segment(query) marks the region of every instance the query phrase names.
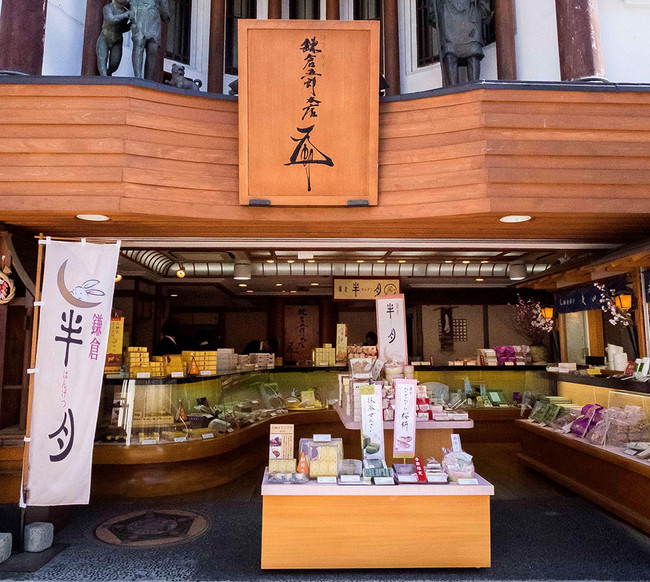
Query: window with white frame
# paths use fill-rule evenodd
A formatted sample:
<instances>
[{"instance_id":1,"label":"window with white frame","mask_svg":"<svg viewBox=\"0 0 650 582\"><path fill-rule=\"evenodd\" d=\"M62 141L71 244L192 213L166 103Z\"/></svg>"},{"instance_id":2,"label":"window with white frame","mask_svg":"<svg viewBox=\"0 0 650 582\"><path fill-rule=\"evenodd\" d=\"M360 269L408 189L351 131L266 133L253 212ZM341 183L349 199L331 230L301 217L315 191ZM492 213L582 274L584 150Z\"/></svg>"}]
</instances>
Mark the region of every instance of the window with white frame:
<instances>
[{"instance_id":1,"label":"window with white frame","mask_svg":"<svg viewBox=\"0 0 650 582\"><path fill-rule=\"evenodd\" d=\"M191 51L192 11L192 0L169 0L169 6L170 18L167 28L166 57L171 60L190 65Z\"/></svg>"},{"instance_id":2,"label":"window with white frame","mask_svg":"<svg viewBox=\"0 0 650 582\"><path fill-rule=\"evenodd\" d=\"M321 17L321 11L320 0L290 0L289 5L289 18L292 19L319 20Z\"/></svg>"},{"instance_id":3,"label":"window with white frame","mask_svg":"<svg viewBox=\"0 0 650 582\"><path fill-rule=\"evenodd\" d=\"M380 20L382 13L382 0L353 0L353 16L354 20Z\"/></svg>"}]
</instances>

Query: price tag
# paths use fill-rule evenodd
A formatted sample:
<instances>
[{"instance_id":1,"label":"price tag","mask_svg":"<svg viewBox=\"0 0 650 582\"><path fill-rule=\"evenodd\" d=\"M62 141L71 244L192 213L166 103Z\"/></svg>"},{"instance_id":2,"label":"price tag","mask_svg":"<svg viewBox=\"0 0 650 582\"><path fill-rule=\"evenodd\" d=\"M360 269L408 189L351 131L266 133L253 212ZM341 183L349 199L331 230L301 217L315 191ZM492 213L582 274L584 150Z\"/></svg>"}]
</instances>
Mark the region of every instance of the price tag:
<instances>
[{"instance_id":1,"label":"price tag","mask_svg":"<svg viewBox=\"0 0 650 582\"><path fill-rule=\"evenodd\" d=\"M202 438L205 439L209 439L214 438L214 434L212 433L204 433L203 435L202 433Z\"/></svg>"},{"instance_id":2,"label":"price tag","mask_svg":"<svg viewBox=\"0 0 650 582\"><path fill-rule=\"evenodd\" d=\"M274 417L278 414L274 411L270 413L270 416Z\"/></svg>"},{"instance_id":3,"label":"price tag","mask_svg":"<svg viewBox=\"0 0 650 582\"><path fill-rule=\"evenodd\" d=\"M178 372L171 372L171 378L182 378L184 377L184 373L182 372Z\"/></svg>"},{"instance_id":4,"label":"price tag","mask_svg":"<svg viewBox=\"0 0 650 582\"><path fill-rule=\"evenodd\" d=\"M460 438L460 434L451 434L451 438L452 448L453 452L460 452L462 451L462 447Z\"/></svg>"},{"instance_id":5,"label":"price tag","mask_svg":"<svg viewBox=\"0 0 650 582\"><path fill-rule=\"evenodd\" d=\"M150 377L150 373L148 372L139 372L136 374L136 378L139 379L149 379Z\"/></svg>"},{"instance_id":6,"label":"price tag","mask_svg":"<svg viewBox=\"0 0 650 582\"><path fill-rule=\"evenodd\" d=\"M445 484L448 482L448 478L446 474L430 474L428 475L427 476L427 482L430 483L438 483Z\"/></svg>"},{"instance_id":7,"label":"price tag","mask_svg":"<svg viewBox=\"0 0 650 582\"><path fill-rule=\"evenodd\" d=\"M395 485L395 481L394 481L393 477L373 477L373 481L375 485Z\"/></svg>"},{"instance_id":8,"label":"price tag","mask_svg":"<svg viewBox=\"0 0 650 582\"><path fill-rule=\"evenodd\" d=\"M313 441L316 442L331 442L331 434L314 434L313 437Z\"/></svg>"},{"instance_id":9,"label":"price tag","mask_svg":"<svg viewBox=\"0 0 650 582\"><path fill-rule=\"evenodd\" d=\"M212 376L213 374L214 373L210 370L202 370L200 373L201 376Z\"/></svg>"},{"instance_id":10,"label":"price tag","mask_svg":"<svg viewBox=\"0 0 650 582\"><path fill-rule=\"evenodd\" d=\"M233 428L227 428L227 433L231 433L235 431L234 430Z\"/></svg>"},{"instance_id":11,"label":"price tag","mask_svg":"<svg viewBox=\"0 0 650 582\"><path fill-rule=\"evenodd\" d=\"M185 437L175 437L174 440L175 443L186 442L187 440L187 438Z\"/></svg>"},{"instance_id":12,"label":"price tag","mask_svg":"<svg viewBox=\"0 0 650 582\"><path fill-rule=\"evenodd\" d=\"M479 485L479 484L478 480L474 478L470 479L464 478L466 479L458 479L458 484L461 485Z\"/></svg>"},{"instance_id":13,"label":"price tag","mask_svg":"<svg viewBox=\"0 0 650 582\"><path fill-rule=\"evenodd\" d=\"M418 483L418 476L415 474L411 474L409 475L398 475L398 481L401 483L406 483L413 484Z\"/></svg>"},{"instance_id":14,"label":"price tag","mask_svg":"<svg viewBox=\"0 0 650 582\"><path fill-rule=\"evenodd\" d=\"M326 476L321 476L317 478L317 482L320 484L336 484L336 477Z\"/></svg>"},{"instance_id":15,"label":"price tag","mask_svg":"<svg viewBox=\"0 0 650 582\"><path fill-rule=\"evenodd\" d=\"M358 475L341 475L340 478L340 482L343 483L360 483L362 478Z\"/></svg>"},{"instance_id":16,"label":"price tag","mask_svg":"<svg viewBox=\"0 0 650 582\"><path fill-rule=\"evenodd\" d=\"M377 380L385 363L383 360L379 359L378 358L375 362L371 371L371 376L372 380Z\"/></svg>"},{"instance_id":17,"label":"price tag","mask_svg":"<svg viewBox=\"0 0 650 582\"><path fill-rule=\"evenodd\" d=\"M157 444L157 440L155 439L145 439L140 443L143 445L155 445Z\"/></svg>"}]
</instances>

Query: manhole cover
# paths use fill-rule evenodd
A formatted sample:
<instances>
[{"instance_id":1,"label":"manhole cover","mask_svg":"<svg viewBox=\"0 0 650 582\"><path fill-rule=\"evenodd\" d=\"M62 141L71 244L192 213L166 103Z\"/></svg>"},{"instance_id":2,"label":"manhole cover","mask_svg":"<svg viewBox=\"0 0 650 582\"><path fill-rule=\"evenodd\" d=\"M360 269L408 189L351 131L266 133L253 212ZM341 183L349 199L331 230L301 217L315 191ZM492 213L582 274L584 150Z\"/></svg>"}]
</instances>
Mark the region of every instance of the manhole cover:
<instances>
[{"instance_id":1,"label":"manhole cover","mask_svg":"<svg viewBox=\"0 0 650 582\"><path fill-rule=\"evenodd\" d=\"M193 539L205 532L209 524L206 518L193 512L178 510L150 510L124 514L111 519L99 525L95 530L95 536L101 541L112 545L142 547L185 542Z\"/></svg>"}]
</instances>

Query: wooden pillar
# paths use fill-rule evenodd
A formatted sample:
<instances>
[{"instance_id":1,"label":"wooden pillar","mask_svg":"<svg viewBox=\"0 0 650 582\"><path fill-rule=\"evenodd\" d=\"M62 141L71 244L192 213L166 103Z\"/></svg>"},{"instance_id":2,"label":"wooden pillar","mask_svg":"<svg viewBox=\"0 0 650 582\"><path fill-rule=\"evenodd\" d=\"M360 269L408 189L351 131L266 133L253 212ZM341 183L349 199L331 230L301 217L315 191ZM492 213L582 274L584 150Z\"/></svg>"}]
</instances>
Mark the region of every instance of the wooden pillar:
<instances>
[{"instance_id":1,"label":"wooden pillar","mask_svg":"<svg viewBox=\"0 0 650 582\"><path fill-rule=\"evenodd\" d=\"M516 28L513 0L496 0L495 5L495 19L497 60L498 74L498 79L517 79L516 52L515 38Z\"/></svg>"},{"instance_id":2,"label":"wooden pillar","mask_svg":"<svg viewBox=\"0 0 650 582\"><path fill-rule=\"evenodd\" d=\"M321 346L325 343L330 343L335 346L336 342L336 325L338 321L338 307L331 297L319 297L319 336Z\"/></svg>"},{"instance_id":3,"label":"wooden pillar","mask_svg":"<svg viewBox=\"0 0 650 582\"><path fill-rule=\"evenodd\" d=\"M591 78L603 78L605 74L601 48L601 43L597 0L556 0L556 11L561 79L570 81Z\"/></svg>"},{"instance_id":4,"label":"wooden pillar","mask_svg":"<svg viewBox=\"0 0 650 582\"><path fill-rule=\"evenodd\" d=\"M632 278L633 292L636 304L636 308L634 312L634 322L636 326L637 332L639 353L639 357L648 357L647 349L646 328L645 328L643 304L643 292L642 288L643 282L643 278L641 273L641 269L637 268L632 273Z\"/></svg>"},{"instance_id":5,"label":"wooden pillar","mask_svg":"<svg viewBox=\"0 0 650 582\"><path fill-rule=\"evenodd\" d=\"M340 13L339 0L326 0L326 20L340 20Z\"/></svg>"},{"instance_id":6,"label":"wooden pillar","mask_svg":"<svg viewBox=\"0 0 650 582\"><path fill-rule=\"evenodd\" d=\"M282 0L268 0L268 19L282 19Z\"/></svg>"},{"instance_id":7,"label":"wooden pillar","mask_svg":"<svg viewBox=\"0 0 650 582\"><path fill-rule=\"evenodd\" d=\"M85 76L93 76L100 75L97 68L96 49L96 43L101 31L103 20L103 9L107 2L106 0L87 0L86 5L86 11L83 47L81 74Z\"/></svg>"},{"instance_id":8,"label":"wooden pillar","mask_svg":"<svg viewBox=\"0 0 650 582\"><path fill-rule=\"evenodd\" d=\"M43 59L47 0L3 0L0 16L0 70L16 71L33 75L40 75L42 71Z\"/></svg>"},{"instance_id":9,"label":"wooden pillar","mask_svg":"<svg viewBox=\"0 0 650 582\"><path fill-rule=\"evenodd\" d=\"M399 47L399 28L397 2L394 0L388 0L383 2L383 33L385 70L384 74L389 86L386 92L387 95L400 95L400 70Z\"/></svg>"},{"instance_id":10,"label":"wooden pillar","mask_svg":"<svg viewBox=\"0 0 650 582\"><path fill-rule=\"evenodd\" d=\"M5 378L5 360L7 332L8 304L1 304L0 307L0 428L3 426L2 422L3 416L3 394ZM6 232L0 232L0 257L5 256L4 263L7 267L11 267L11 255L6 241L10 235ZM0 259L0 269L2 269L2 263Z\"/></svg>"},{"instance_id":11,"label":"wooden pillar","mask_svg":"<svg viewBox=\"0 0 650 582\"><path fill-rule=\"evenodd\" d=\"M208 79L208 92L223 93L224 53L225 15L225 0L212 0L211 5L210 28L209 60Z\"/></svg>"}]
</instances>

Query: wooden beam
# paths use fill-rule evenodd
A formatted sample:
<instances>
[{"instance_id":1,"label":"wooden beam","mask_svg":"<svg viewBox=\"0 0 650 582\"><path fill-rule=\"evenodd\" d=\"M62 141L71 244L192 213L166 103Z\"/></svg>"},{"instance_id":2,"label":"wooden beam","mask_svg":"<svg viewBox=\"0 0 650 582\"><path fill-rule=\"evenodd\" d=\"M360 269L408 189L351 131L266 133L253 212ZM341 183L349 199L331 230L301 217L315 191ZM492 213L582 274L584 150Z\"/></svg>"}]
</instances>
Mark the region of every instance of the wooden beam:
<instances>
[{"instance_id":1,"label":"wooden beam","mask_svg":"<svg viewBox=\"0 0 650 582\"><path fill-rule=\"evenodd\" d=\"M32 75L40 75L42 71L47 4L47 0L3 0L0 15L0 70L16 71Z\"/></svg>"},{"instance_id":2,"label":"wooden beam","mask_svg":"<svg viewBox=\"0 0 650 582\"><path fill-rule=\"evenodd\" d=\"M225 0L212 0L211 4L210 25L209 59L208 74L208 92L223 93L224 56L225 18Z\"/></svg>"},{"instance_id":3,"label":"wooden beam","mask_svg":"<svg viewBox=\"0 0 650 582\"><path fill-rule=\"evenodd\" d=\"M97 67L96 46L97 40L101 32L103 21L103 8L108 3L107 0L87 0L86 5L86 10L83 45L81 74L85 76L91 76L100 75Z\"/></svg>"},{"instance_id":4,"label":"wooden beam","mask_svg":"<svg viewBox=\"0 0 650 582\"><path fill-rule=\"evenodd\" d=\"M595 77L600 78L605 77L605 72L602 54L597 0L556 0L556 11L561 79L570 81Z\"/></svg>"},{"instance_id":5,"label":"wooden beam","mask_svg":"<svg viewBox=\"0 0 650 582\"><path fill-rule=\"evenodd\" d=\"M515 40L516 30L516 25L513 0L496 0L495 5L495 16L496 40L498 79L517 79L516 50Z\"/></svg>"},{"instance_id":6,"label":"wooden beam","mask_svg":"<svg viewBox=\"0 0 650 582\"><path fill-rule=\"evenodd\" d=\"M393 0L388 0L383 2L383 31L384 53L384 74L389 87L386 91L386 95L397 95L401 94L400 81L399 38L399 28L397 2Z\"/></svg>"},{"instance_id":7,"label":"wooden beam","mask_svg":"<svg viewBox=\"0 0 650 582\"><path fill-rule=\"evenodd\" d=\"M567 341L566 318L566 314L558 314L557 321L557 327L559 335L561 359L564 363L568 361L568 346Z\"/></svg>"}]
</instances>

